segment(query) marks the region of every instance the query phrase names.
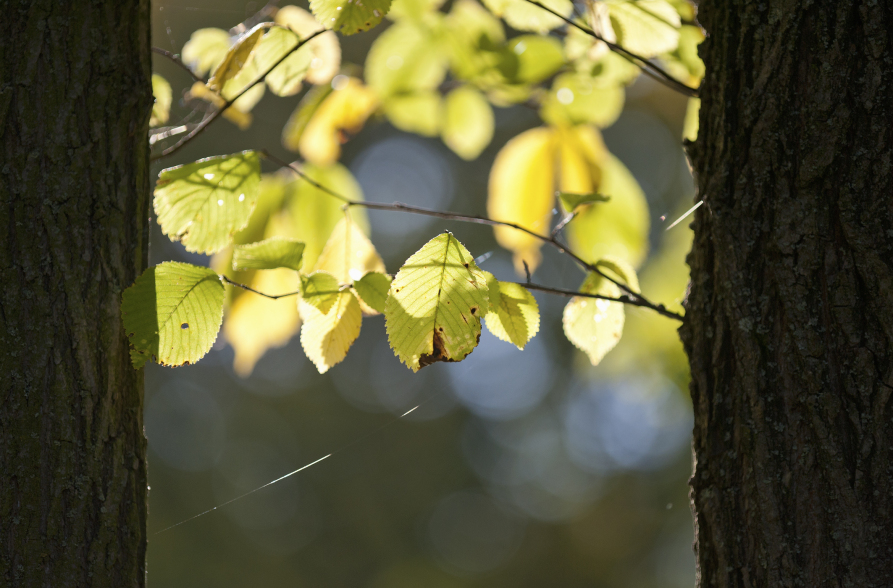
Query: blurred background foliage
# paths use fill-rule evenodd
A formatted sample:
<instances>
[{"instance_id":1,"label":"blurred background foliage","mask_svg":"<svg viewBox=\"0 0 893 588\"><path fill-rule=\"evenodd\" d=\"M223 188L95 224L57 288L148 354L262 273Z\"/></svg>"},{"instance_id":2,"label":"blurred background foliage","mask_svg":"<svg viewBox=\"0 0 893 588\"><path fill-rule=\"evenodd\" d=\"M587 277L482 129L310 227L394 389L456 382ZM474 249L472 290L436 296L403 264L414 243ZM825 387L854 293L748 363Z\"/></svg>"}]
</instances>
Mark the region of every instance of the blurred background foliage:
<instances>
[{"instance_id":1,"label":"blurred background foliage","mask_svg":"<svg viewBox=\"0 0 893 588\"><path fill-rule=\"evenodd\" d=\"M148 365L145 423L150 455L149 586L341 586L378 588L443 587L677 587L693 585L692 525L685 484L690 471L688 373L674 322L646 310L628 306L624 339L596 368L562 335L561 314L567 299L536 293L542 315L541 331L522 352L484 332L478 349L460 364L435 364L413 375L389 350L382 316L367 318L345 361L321 376L301 350L297 336L288 340L297 314L270 315L275 305L291 309L295 301L280 301L253 317L254 325L280 334L280 346L241 366L223 334L202 363L174 370ZM691 240L686 224L664 231L693 201L693 186L681 146L687 99L641 75L626 91L623 112L602 134L607 148L634 174L651 207L650 252L639 272L643 290L653 300L674 306L684 297L688 274L684 260ZM486 215L488 176L497 153L513 136L543 124L534 109L516 105L495 108L494 139L476 160L462 160L440 140L400 131L384 118L375 118L342 147L340 162L351 171L364 198L369 201L406 203L469 214ZM513 277L512 255L498 246L491 229L390 212L368 211L371 237L391 273L430 238L448 227L474 255L493 253L478 265L505 280ZM300 97L283 98L267 93L251 111L252 124L243 130L228 122L218 123L154 170L212 155L263 148L290 162L295 157L279 145L281 134ZM263 7L243 0L188 0L153 4L153 45L179 54L194 30L209 27L230 28ZM576 290L584 275L567 259L546 249L536 277L539 283ZM156 55L154 69L172 84L172 120L190 113L182 98L193 81L173 64ZM369 32L340 38L344 63L363 63L373 41L395 26L386 21ZM150 262L177 260L206 265L209 260L170 241L154 226ZM214 512L158 535L153 534L331 453L331 459ZM288 279L271 271L267 291L289 291Z\"/></svg>"}]
</instances>

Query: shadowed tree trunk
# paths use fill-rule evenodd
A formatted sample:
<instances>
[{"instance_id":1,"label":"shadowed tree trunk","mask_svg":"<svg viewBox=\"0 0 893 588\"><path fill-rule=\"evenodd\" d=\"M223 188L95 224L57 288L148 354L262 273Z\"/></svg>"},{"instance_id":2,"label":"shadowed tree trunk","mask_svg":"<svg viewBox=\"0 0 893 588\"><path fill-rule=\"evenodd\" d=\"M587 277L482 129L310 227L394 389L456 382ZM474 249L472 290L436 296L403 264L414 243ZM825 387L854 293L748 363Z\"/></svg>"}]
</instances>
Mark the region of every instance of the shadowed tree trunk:
<instances>
[{"instance_id":1,"label":"shadowed tree trunk","mask_svg":"<svg viewBox=\"0 0 893 588\"><path fill-rule=\"evenodd\" d=\"M0 587L137 587L145 584L146 460L142 421L143 375L132 368L119 310L121 293L146 265L149 180L147 130L151 105L148 0L87 0L75 2L10 0L0 3L4 27L0 45L0 232L0 277L0 514Z\"/></svg>"},{"instance_id":2,"label":"shadowed tree trunk","mask_svg":"<svg viewBox=\"0 0 893 588\"><path fill-rule=\"evenodd\" d=\"M692 368L695 470L691 481L700 587L893 586L893 230L893 2L838 2L797 0L757 2L703 0L698 17L709 34L701 50L708 72L703 84L699 139L689 149L703 206L697 211L691 264L692 280L687 319L681 331Z\"/></svg>"}]
</instances>

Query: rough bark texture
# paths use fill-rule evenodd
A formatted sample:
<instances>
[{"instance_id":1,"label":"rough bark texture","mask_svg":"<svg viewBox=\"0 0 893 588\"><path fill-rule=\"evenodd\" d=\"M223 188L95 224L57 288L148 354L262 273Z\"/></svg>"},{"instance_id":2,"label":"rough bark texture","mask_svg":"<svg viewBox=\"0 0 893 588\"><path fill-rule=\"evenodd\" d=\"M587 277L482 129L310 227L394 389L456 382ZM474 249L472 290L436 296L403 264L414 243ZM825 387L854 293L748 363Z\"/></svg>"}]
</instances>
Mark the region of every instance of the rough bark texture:
<instances>
[{"instance_id":1,"label":"rough bark texture","mask_svg":"<svg viewBox=\"0 0 893 588\"><path fill-rule=\"evenodd\" d=\"M0 559L0 587L133 587L145 584L146 459L142 420L142 373L132 369L119 311L121 294L147 262L148 148L146 137L151 104L148 0L87 0L74 2L13 0L0 3L4 26L0 47L0 267Z\"/></svg>"},{"instance_id":2,"label":"rough bark texture","mask_svg":"<svg viewBox=\"0 0 893 588\"><path fill-rule=\"evenodd\" d=\"M687 319L681 331L692 368L695 470L691 481L700 587L893 586L893 305L893 2L862 0L847 2L704 0L698 16L709 35L701 50L707 67L698 140L690 149L702 206L696 214Z\"/></svg>"}]
</instances>

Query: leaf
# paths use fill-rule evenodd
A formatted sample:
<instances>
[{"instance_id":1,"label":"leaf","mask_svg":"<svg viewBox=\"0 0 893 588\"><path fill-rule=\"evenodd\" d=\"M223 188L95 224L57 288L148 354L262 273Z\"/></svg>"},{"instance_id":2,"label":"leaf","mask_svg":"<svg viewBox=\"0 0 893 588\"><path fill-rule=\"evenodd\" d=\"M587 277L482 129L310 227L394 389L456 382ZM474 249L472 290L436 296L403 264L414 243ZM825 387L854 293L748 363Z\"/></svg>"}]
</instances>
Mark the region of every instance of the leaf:
<instances>
[{"instance_id":1,"label":"leaf","mask_svg":"<svg viewBox=\"0 0 893 588\"><path fill-rule=\"evenodd\" d=\"M500 59L500 53L505 40L502 23L474 0L457 0L444 20L445 48L448 54L453 75L457 79L477 81L483 76L496 74L495 67Z\"/></svg>"},{"instance_id":2,"label":"leaf","mask_svg":"<svg viewBox=\"0 0 893 588\"><path fill-rule=\"evenodd\" d=\"M233 300L226 314L223 328L223 332L235 352L233 363L234 370L240 377L247 377L253 370L257 362L268 349L284 346L298 331L301 324L295 299L290 297L274 300L249 292L245 292ZM277 269L263 272L256 272L248 285L261 292L276 294L294 291L298 288L298 275L290 269Z\"/></svg>"},{"instance_id":3,"label":"leaf","mask_svg":"<svg viewBox=\"0 0 893 588\"><path fill-rule=\"evenodd\" d=\"M690 141L695 141L697 138L699 127L699 122L700 98L689 98L687 105L683 126L683 139L686 139Z\"/></svg>"},{"instance_id":4,"label":"leaf","mask_svg":"<svg viewBox=\"0 0 893 588\"><path fill-rule=\"evenodd\" d=\"M393 0L388 17L393 20L405 19L404 18L417 20L436 10L443 4L444 0Z\"/></svg>"},{"instance_id":5,"label":"leaf","mask_svg":"<svg viewBox=\"0 0 893 588\"><path fill-rule=\"evenodd\" d=\"M364 304L377 313L383 313L389 290L392 279L386 274L378 272L369 272L360 279L354 282L353 286L360 300L361 306Z\"/></svg>"},{"instance_id":6,"label":"leaf","mask_svg":"<svg viewBox=\"0 0 893 588\"><path fill-rule=\"evenodd\" d=\"M283 128L282 141L283 146L296 153L299 149L300 140L309 122L321 104L333 90L330 83L312 87L303 97Z\"/></svg>"},{"instance_id":7,"label":"leaf","mask_svg":"<svg viewBox=\"0 0 893 588\"><path fill-rule=\"evenodd\" d=\"M435 89L441 84L446 73L447 60L438 38L439 36L432 28L418 22L402 21L393 25L380 34L370 49L365 64L365 78L370 88L374 89L382 101L393 95Z\"/></svg>"},{"instance_id":8,"label":"leaf","mask_svg":"<svg viewBox=\"0 0 893 588\"><path fill-rule=\"evenodd\" d=\"M553 184L555 179L554 153L555 143L554 131L545 127L539 127L520 134L508 142L497 155L490 173L487 208L488 214L491 219L515 223L537 233L548 234L554 200ZM538 266L541 257L539 250L542 244L541 240L512 228L497 226L494 231L498 244L514 252L515 268L519 275L524 275L522 260L526 261L532 272Z\"/></svg>"},{"instance_id":9,"label":"leaf","mask_svg":"<svg viewBox=\"0 0 893 588\"><path fill-rule=\"evenodd\" d=\"M624 309L622 303L599 299L583 297L574 297L564 309L563 318L564 331L567 337L574 345L587 354L592 364L597 365L608 352L615 347L621 337L624 323ZM614 284L595 273L590 273L580 288L580 292L616 297L621 294L620 289Z\"/></svg>"},{"instance_id":10,"label":"leaf","mask_svg":"<svg viewBox=\"0 0 893 588\"><path fill-rule=\"evenodd\" d=\"M544 34L553 29L565 24L564 21L547 11L524 0L483 0L484 5L497 16L501 17L513 28L520 31L529 31ZM569 0L539 0L545 5L565 17L569 17L573 9L573 3Z\"/></svg>"},{"instance_id":11,"label":"leaf","mask_svg":"<svg viewBox=\"0 0 893 588\"><path fill-rule=\"evenodd\" d=\"M328 84L339 71L341 62L341 48L337 37L334 32L329 31L315 37L305 44L312 57L306 76L307 81L313 84ZM289 28L302 38L306 38L319 30L319 25L315 18L307 11L296 6L289 5L279 9L275 17L275 22L280 25Z\"/></svg>"},{"instance_id":12,"label":"leaf","mask_svg":"<svg viewBox=\"0 0 893 588\"><path fill-rule=\"evenodd\" d=\"M258 152L246 151L238 154L207 158L192 163L163 170L159 175L154 194L154 208L163 233L175 241L181 241L189 252L214 253L230 244L235 233L246 226L257 199L260 176L260 165Z\"/></svg>"},{"instance_id":13,"label":"leaf","mask_svg":"<svg viewBox=\"0 0 893 588\"><path fill-rule=\"evenodd\" d=\"M475 264L472 256L452 234L446 232L434 238L409 258L394 278L385 307L385 321L390 345L400 359L414 371L438 361L460 361L476 348L480 335L480 317L487 313L488 303L486 276Z\"/></svg>"},{"instance_id":14,"label":"leaf","mask_svg":"<svg viewBox=\"0 0 893 588\"><path fill-rule=\"evenodd\" d=\"M222 116L243 130L249 127L252 121L252 116L248 112L262 96L264 91L264 86L259 84L248 91L231 105L228 109L223 111ZM195 82L186 95L187 101L196 98L209 102L219 109L225 105L226 101L218 94L212 91L203 82Z\"/></svg>"},{"instance_id":15,"label":"leaf","mask_svg":"<svg viewBox=\"0 0 893 588\"><path fill-rule=\"evenodd\" d=\"M123 324L130 340L132 361L135 368L140 369L150 358L160 364L175 367L196 362L208 352L216 339L223 316L224 287L218 275L211 269L178 262L165 262L143 272L123 294L122 305Z\"/></svg>"},{"instance_id":16,"label":"leaf","mask_svg":"<svg viewBox=\"0 0 893 588\"><path fill-rule=\"evenodd\" d=\"M225 58L230 47L230 35L227 31L216 28L204 28L195 31L184 45L182 51L182 59L197 75L202 76L213 69L217 68Z\"/></svg>"},{"instance_id":17,"label":"leaf","mask_svg":"<svg viewBox=\"0 0 893 588\"><path fill-rule=\"evenodd\" d=\"M315 269L327 272L335 277L339 284L350 284L359 279L368 272L385 272L385 265L374 246L359 227L349 216L345 216L335 226L331 233L325 246L316 263Z\"/></svg>"},{"instance_id":18,"label":"leaf","mask_svg":"<svg viewBox=\"0 0 893 588\"><path fill-rule=\"evenodd\" d=\"M161 76L157 74L153 74L151 79L152 81L152 91L155 102L152 109L150 121L150 127L156 127L165 123L169 120L169 113L172 100L172 92L170 84Z\"/></svg>"},{"instance_id":19,"label":"leaf","mask_svg":"<svg viewBox=\"0 0 893 588\"><path fill-rule=\"evenodd\" d=\"M504 60L501 68L509 81L513 83L525 83L536 84L545 80L558 71L566 63L561 43L555 38L533 35L522 35L513 39L507 44L505 52L508 59Z\"/></svg>"},{"instance_id":20,"label":"leaf","mask_svg":"<svg viewBox=\"0 0 893 588\"><path fill-rule=\"evenodd\" d=\"M621 259L608 256L601 259L595 264L597 268L605 273L610 277L622 283L634 292L640 292L640 288L638 278L634 268L629 264Z\"/></svg>"},{"instance_id":21,"label":"leaf","mask_svg":"<svg viewBox=\"0 0 893 588\"><path fill-rule=\"evenodd\" d=\"M264 34L266 25L261 24L248 31L236 39L235 43L231 46L207 83L208 88L228 99L239 92L235 91L230 95L224 95L223 90L227 83L237 75L247 64L253 50Z\"/></svg>"},{"instance_id":22,"label":"leaf","mask_svg":"<svg viewBox=\"0 0 893 588\"><path fill-rule=\"evenodd\" d=\"M335 162L340 156L345 132L350 135L358 133L378 105L376 94L355 78L341 79L336 78L333 82L334 91L324 99L306 125L298 143L299 152L309 162L321 165L327 165Z\"/></svg>"},{"instance_id":23,"label":"leaf","mask_svg":"<svg viewBox=\"0 0 893 588\"><path fill-rule=\"evenodd\" d=\"M591 75L579 73L567 73L556 77L551 89L541 105L540 115L543 120L554 125L575 125L583 123L592 123L599 127L607 127L614 123L622 112L625 96L623 88L618 84L596 85Z\"/></svg>"},{"instance_id":24,"label":"leaf","mask_svg":"<svg viewBox=\"0 0 893 588\"><path fill-rule=\"evenodd\" d=\"M308 43L302 45L302 40L296 33L281 27L271 27L255 46L251 54L249 64L224 87L224 97L235 95L243 88L268 71L265 81L270 90L278 96L288 96L296 94L301 90L303 79L309 70L313 55ZM269 69L282 60L273 70Z\"/></svg>"},{"instance_id":25,"label":"leaf","mask_svg":"<svg viewBox=\"0 0 893 588\"><path fill-rule=\"evenodd\" d=\"M387 14L392 0L310 0L310 6L311 10L318 21L327 28L349 35L368 30L378 24L383 16Z\"/></svg>"},{"instance_id":26,"label":"leaf","mask_svg":"<svg viewBox=\"0 0 893 588\"><path fill-rule=\"evenodd\" d=\"M501 340L512 343L522 350L527 342L538 332L540 320L538 306L534 297L528 290L521 285L509 282L498 282L499 299L498 303L491 302L490 312L485 316L485 321L489 330Z\"/></svg>"},{"instance_id":27,"label":"leaf","mask_svg":"<svg viewBox=\"0 0 893 588\"><path fill-rule=\"evenodd\" d=\"M324 373L333 366L343 360L349 348L359 335L362 321L362 313L357 299L349 289L337 294L330 308L325 312L301 299L299 303L300 314L304 321L301 331L301 343L306 355L314 364L320 373Z\"/></svg>"},{"instance_id":28,"label":"leaf","mask_svg":"<svg viewBox=\"0 0 893 588\"><path fill-rule=\"evenodd\" d=\"M297 271L301 269L304 243L295 240L282 237L272 237L263 241L244 245L235 246L232 262L233 269L237 271L254 270L268 270L278 268L289 268Z\"/></svg>"},{"instance_id":29,"label":"leaf","mask_svg":"<svg viewBox=\"0 0 893 588\"><path fill-rule=\"evenodd\" d=\"M327 313L331 308L341 291L337 278L325 271L316 271L308 276L301 276L301 300L323 313ZM302 318L305 318L302 311Z\"/></svg>"},{"instance_id":30,"label":"leaf","mask_svg":"<svg viewBox=\"0 0 893 588\"><path fill-rule=\"evenodd\" d=\"M576 193L559 192L559 198L563 208L568 212L574 212L578 207L582 207L597 202L607 202L611 198L598 193L574 194Z\"/></svg>"},{"instance_id":31,"label":"leaf","mask_svg":"<svg viewBox=\"0 0 893 588\"><path fill-rule=\"evenodd\" d=\"M476 159L492 139L494 130L494 117L492 109L484 96L471 86L464 85L449 93L446 97L444 103L444 119L442 127L442 137L447 146L462 158L469 161Z\"/></svg>"},{"instance_id":32,"label":"leaf","mask_svg":"<svg viewBox=\"0 0 893 588\"><path fill-rule=\"evenodd\" d=\"M618 44L629 51L647 60L662 53L673 51L679 43L681 21L678 13L671 4L663 0L604 0Z\"/></svg>"},{"instance_id":33,"label":"leaf","mask_svg":"<svg viewBox=\"0 0 893 588\"><path fill-rule=\"evenodd\" d=\"M398 129L424 136L435 136L439 133L442 114L443 101L439 92L435 91L422 91L409 94L392 95L383 104L385 114L390 122Z\"/></svg>"}]
</instances>

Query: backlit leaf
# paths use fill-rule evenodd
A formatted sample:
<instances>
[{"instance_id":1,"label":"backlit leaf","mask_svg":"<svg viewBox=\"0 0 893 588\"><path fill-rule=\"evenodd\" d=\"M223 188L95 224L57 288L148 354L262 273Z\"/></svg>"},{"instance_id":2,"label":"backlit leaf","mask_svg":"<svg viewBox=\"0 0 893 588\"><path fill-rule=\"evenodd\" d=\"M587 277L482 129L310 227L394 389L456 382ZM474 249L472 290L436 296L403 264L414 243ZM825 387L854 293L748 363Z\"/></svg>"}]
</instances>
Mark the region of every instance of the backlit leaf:
<instances>
[{"instance_id":1,"label":"backlit leaf","mask_svg":"<svg viewBox=\"0 0 893 588\"><path fill-rule=\"evenodd\" d=\"M230 47L230 35L227 31L216 28L204 28L195 31L184 45L182 51L182 59L198 76L203 76L208 72L218 67L225 57Z\"/></svg>"},{"instance_id":2,"label":"backlit leaf","mask_svg":"<svg viewBox=\"0 0 893 588\"><path fill-rule=\"evenodd\" d=\"M699 122L700 98L689 98L687 105L683 128L683 138L694 142L697 138L699 126Z\"/></svg>"},{"instance_id":3,"label":"backlit leaf","mask_svg":"<svg viewBox=\"0 0 893 588\"><path fill-rule=\"evenodd\" d=\"M339 77L333 80L334 91L325 98L311 117L300 137L298 144L300 153L307 161L322 165L334 163L340 157L342 141L345 133L351 135L358 132L378 106L376 94L355 78L344 79Z\"/></svg>"},{"instance_id":4,"label":"backlit leaf","mask_svg":"<svg viewBox=\"0 0 893 588\"><path fill-rule=\"evenodd\" d=\"M169 118L169 112L172 100L172 92L170 84L161 76L157 74L152 74L152 91L154 100L150 121L150 127L155 127L163 124L167 122Z\"/></svg>"},{"instance_id":5,"label":"backlit leaf","mask_svg":"<svg viewBox=\"0 0 893 588\"><path fill-rule=\"evenodd\" d=\"M249 112L264 93L264 87L261 83L246 92L229 107L223 111L222 116L243 130L249 127L253 119ZM226 102L220 95L212 91L203 82L195 82L186 95L187 101L195 98L204 100L219 108L223 108Z\"/></svg>"},{"instance_id":6,"label":"backlit leaf","mask_svg":"<svg viewBox=\"0 0 893 588\"><path fill-rule=\"evenodd\" d=\"M408 259L393 280L384 313L389 341L398 358L414 371L438 361L461 361L476 347L480 336L480 317L486 314L488 307L488 288L485 275L475 264L473 258L461 243L450 233L443 233L430 241Z\"/></svg>"},{"instance_id":7,"label":"backlit leaf","mask_svg":"<svg viewBox=\"0 0 893 588\"><path fill-rule=\"evenodd\" d=\"M294 153L298 151L301 138L309 122L326 97L333 91L330 84L324 84L310 88L304 96L284 126L282 134L282 145Z\"/></svg>"},{"instance_id":8,"label":"backlit leaf","mask_svg":"<svg viewBox=\"0 0 893 588\"><path fill-rule=\"evenodd\" d=\"M555 138L552 129L540 127L522 133L511 140L498 153L490 173L487 209L489 217L495 220L512 222L540 234L548 235L554 202L553 186L555 179L554 158ZM515 267L520 276L524 274L522 261L526 261L532 272L539 265L542 241L532 236L512 228L497 226L494 231L498 243L514 253Z\"/></svg>"},{"instance_id":9,"label":"backlit leaf","mask_svg":"<svg viewBox=\"0 0 893 588\"><path fill-rule=\"evenodd\" d=\"M364 304L377 313L383 313L391 282L391 278L387 274L376 272L369 272L360 279L354 282L354 287L360 299L361 307Z\"/></svg>"},{"instance_id":10,"label":"backlit leaf","mask_svg":"<svg viewBox=\"0 0 893 588\"><path fill-rule=\"evenodd\" d=\"M603 0L609 14L611 23L619 45L641 57L648 59L663 53L673 51L679 43L681 21L678 13L669 2L662 0Z\"/></svg>"},{"instance_id":11,"label":"backlit leaf","mask_svg":"<svg viewBox=\"0 0 893 588\"><path fill-rule=\"evenodd\" d=\"M437 90L391 95L383 104L385 114L390 122L398 129L424 136L435 136L439 133L442 116L443 99Z\"/></svg>"},{"instance_id":12,"label":"backlit leaf","mask_svg":"<svg viewBox=\"0 0 893 588\"><path fill-rule=\"evenodd\" d=\"M540 115L543 120L554 125L575 125L583 123L592 123L599 127L607 127L614 123L623 109L625 94L621 86L613 83L604 85L596 84L592 76L582 73L568 73L557 76L551 89L542 103Z\"/></svg>"},{"instance_id":13,"label":"backlit leaf","mask_svg":"<svg viewBox=\"0 0 893 588\"><path fill-rule=\"evenodd\" d=\"M208 352L216 339L223 316L224 287L218 275L211 269L178 262L166 262L146 270L123 294L122 309L124 326L130 341L132 363L138 369L150 359L162 365L173 367L196 362Z\"/></svg>"},{"instance_id":14,"label":"backlit leaf","mask_svg":"<svg viewBox=\"0 0 893 588\"><path fill-rule=\"evenodd\" d=\"M564 331L568 339L588 356L592 365L597 365L608 352L615 347L622 335L624 320L624 309L622 303L599 299L578 296L573 298L564 309L563 318ZM580 292L616 297L622 293L616 285L595 273L590 273L580 288Z\"/></svg>"},{"instance_id":15,"label":"backlit leaf","mask_svg":"<svg viewBox=\"0 0 893 588\"><path fill-rule=\"evenodd\" d=\"M530 31L542 34L565 24L564 21L547 11L524 0L483 0L484 5L496 15L501 17L513 28L522 31ZM542 4L547 6L563 16L569 17L573 10L573 3L569 0L540 0Z\"/></svg>"},{"instance_id":16,"label":"backlit leaf","mask_svg":"<svg viewBox=\"0 0 893 588\"><path fill-rule=\"evenodd\" d=\"M246 66L253 50L265 33L266 26L261 24L240 36L229 49L209 80L207 84L208 88L221 95L225 86L232 79ZM239 91L233 91L231 95L223 95L227 99L232 98Z\"/></svg>"},{"instance_id":17,"label":"backlit leaf","mask_svg":"<svg viewBox=\"0 0 893 588\"><path fill-rule=\"evenodd\" d=\"M395 94L434 89L444 80L447 60L435 31L423 23L401 21L388 28L376 39L369 51L364 70L367 83L383 101L388 97Z\"/></svg>"},{"instance_id":18,"label":"backlit leaf","mask_svg":"<svg viewBox=\"0 0 893 588\"><path fill-rule=\"evenodd\" d=\"M317 271L307 276L301 276L301 301L312 306L323 313L327 313L335 302L341 290L337 279L329 273L322 271Z\"/></svg>"},{"instance_id":19,"label":"backlit leaf","mask_svg":"<svg viewBox=\"0 0 893 588\"><path fill-rule=\"evenodd\" d=\"M611 198L598 193L589 193L581 194L562 192L558 195L563 207L567 212L574 212L578 207L582 207L597 202L607 202Z\"/></svg>"},{"instance_id":20,"label":"backlit leaf","mask_svg":"<svg viewBox=\"0 0 893 588\"><path fill-rule=\"evenodd\" d=\"M299 92L304 78L309 70L313 55L308 43L301 46L301 39L296 33L281 27L272 27L263 36L253 49L248 65L224 87L224 97L228 98L268 71L265 81L272 92L279 96L289 96Z\"/></svg>"},{"instance_id":21,"label":"backlit leaf","mask_svg":"<svg viewBox=\"0 0 893 588\"><path fill-rule=\"evenodd\" d=\"M310 0L310 6L311 10L318 21L327 28L349 35L368 30L378 24L383 16L387 14L391 4L391 0Z\"/></svg>"},{"instance_id":22,"label":"backlit leaf","mask_svg":"<svg viewBox=\"0 0 893 588\"><path fill-rule=\"evenodd\" d=\"M249 292L244 292L232 302L227 312L223 328L223 332L235 353L233 364L234 372L243 377L250 375L261 356L270 348L282 347L297 333L300 326L300 320L294 296L274 300ZM298 275L290 269L278 269L268 271L256 272L248 285L259 291L272 294L281 294L296 291L298 287Z\"/></svg>"},{"instance_id":23,"label":"backlit leaf","mask_svg":"<svg viewBox=\"0 0 893 588\"><path fill-rule=\"evenodd\" d=\"M405 18L414 19L419 19L427 14L436 10L443 4L444 0L393 0L388 17L390 19L397 20Z\"/></svg>"},{"instance_id":24,"label":"backlit leaf","mask_svg":"<svg viewBox=\"0 0 893 588\"><path fill-rule=\"evenodd\" d=\"M327 272L335 277L339 284L350 284L359 279L369 272L385 272L385 265L374 246L359 227L349 216L345 216L336 225L332 231L324 248L317 261L315 269Z\"/></svg>"},{"instance_id":25,"label":"backlit leaf","mask_svg":"<svg viewBox=\"0 0 893 588\"><path fill-rule=\"evenodd\" d=\"M341 62L341 51L339 42L335 33L330 31L317 36L310 40L306 45L312 56L306 75L307 81L313 84L327 84L338 73ZM276 13L275 22L280 25L289 28L302 38L306 38L320 29L320 25L310 13L296 6L284 6Z\"/></svg>"},{"instance_id":26,"label":"backlit leaf","mask_svg":"<svg viewBox=\"0 0 893 588\"><path fill-rule=\"evenodd\" d=\"M536 84L545 80L559 70L566 63L561 43L555 38L535 35L522 35L513 39L507 44L505 53L507 58L500 67L510 82Z\"/></svg>"},{"instance_id":27,"label":"backlit leaf","mask_svg":"<svg viewBox=\"0 0 893 588\"><path fill-rule=\"evenodd\" d=\"M259 242L243 245L235 245L232 264L235 271L253 270L266 270L280 268L289 268L297 271L301 269L304 243L295 240L282 237L273 237Z\"/></svg>"},{"instance_id":28,"label":"backlit leaf","mask_svg":"<svg viewBox=\"0 0 893 588\"><path fill-rule=\"evenodd\" d=\"M246 226L257 199L260 176L260 164L257 152L246 151L238 154L207 158L196 162L163 170L159 175L154 194L154 209L163 232L173 240L181 241L189 252L213 253L230 244L235 233Z\"/></svg>"},{"instance_id":29,"label":"backlit leaf","mask_svg":"<svg viewBox=\"0 0 893 588\"><path fill-rule=\"evenodd\" d=\"M540 319L538 306L534 297L528 290L519 284L508 282L498 282L499 296L498 304L491 301L490 311L485 317L485 322L489 330L500 339L515 345L522 350L527 342L538 332Z\"/></svg>"},{"instance_id":30,"label":"backlit leaf","mask_svg":"<svg viewBox=\"0 0 893 588\"><path fill-rule=\"evenodd\" d=\"M362 313L356 297L349 289L337 294L331 306L325 311L307 302L302 298L299 302L300 313L304 322L301 329L301 343L306 355L314 364L320 373L324 373L333 366L343 360L349 348L359 335L362 321Z\"/></svg>"},{"instance_id":31,"label":"backlit leaf","mask_svg":"<svg viewBox=\"0 0 893 588\"><path fill-rule=\"evenodd\" d=\"M483 150L492 140L494 128L494 117L492 109L485 97L477 90L470 86L464 85L446 95L444 106L444 118L442 132L443 139L447 146L465 160L472 160L478 157Z\"/></svg>"},{"instance_id":32,"label":"backlit leaf","mask_svg":"<svg viewBox=\"0 0 893 588\"><path fill-rule=\"evenodd\" d=\"M625 285L634 292L640 292L640 288L638 278L634 268L628 263L621 259L608 256L601 259L595 264L597 268L612 278Z\"/></svg>"}]
</instances>

